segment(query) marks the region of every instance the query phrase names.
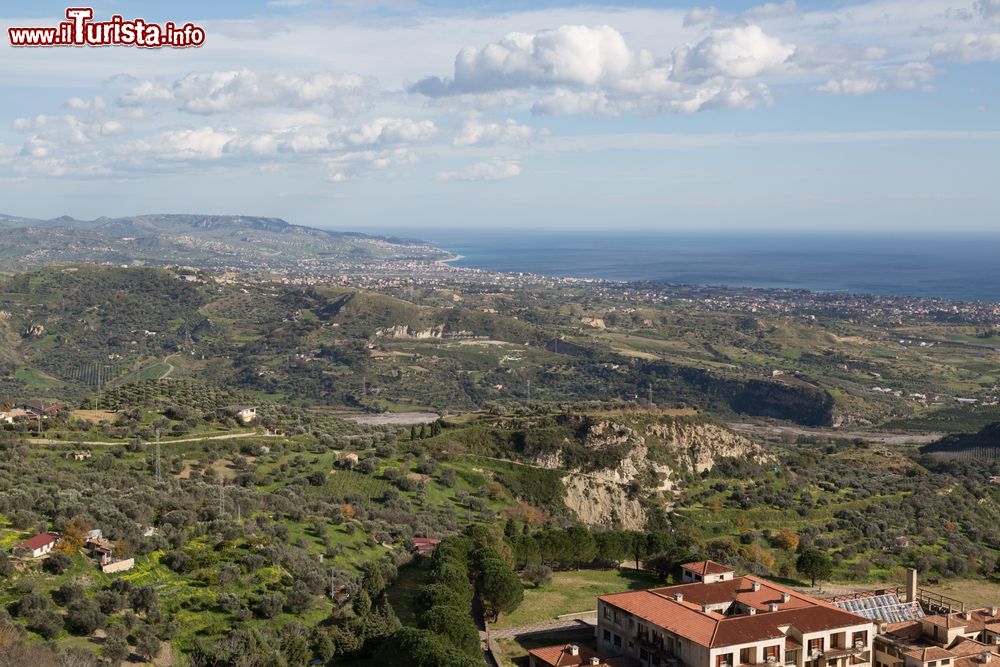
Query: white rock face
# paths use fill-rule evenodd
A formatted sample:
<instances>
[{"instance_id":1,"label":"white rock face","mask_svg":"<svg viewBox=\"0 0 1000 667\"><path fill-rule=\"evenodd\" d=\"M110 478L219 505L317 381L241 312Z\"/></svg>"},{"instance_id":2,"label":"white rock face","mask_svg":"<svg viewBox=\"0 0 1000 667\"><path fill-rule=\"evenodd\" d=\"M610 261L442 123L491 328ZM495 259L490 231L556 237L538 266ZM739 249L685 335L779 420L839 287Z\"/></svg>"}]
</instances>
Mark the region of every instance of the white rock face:
<instances>
[{"instance_id":1,"label":"white rock face","mask_svg":"<svg viewBox=\"0 0 1000 667\"><path fill-rule=\"evenodd\" d=\"M700 473L715 466L719 460L732 457L751 458L758 462L765 462L771 459L757 444L721 425L714 423L668 419L633 419L626 417L599 421L591 424L582 439L584 447L595 451L613 447L626 449L626 453L615 466L597 470L567 469L563 450L541 452L532 458L532 464L545 468L568 470L562 481L565 487L564 502L585 524L636 530L644 526L647 516L643 500L657 498L670 505L681 482L682 473ZM655 486L647 486L652 472L661 481ZM650 458L651 450L657 453Z\"/></svg>"}]
</instances>

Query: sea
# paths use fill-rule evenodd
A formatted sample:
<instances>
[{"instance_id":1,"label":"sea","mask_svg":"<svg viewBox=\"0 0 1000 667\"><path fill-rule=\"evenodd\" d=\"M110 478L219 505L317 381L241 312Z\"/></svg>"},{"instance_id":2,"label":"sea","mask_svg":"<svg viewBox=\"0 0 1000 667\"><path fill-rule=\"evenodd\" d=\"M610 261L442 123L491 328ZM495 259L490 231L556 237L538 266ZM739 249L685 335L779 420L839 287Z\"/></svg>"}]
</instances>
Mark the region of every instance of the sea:
<instances>
[{"instance_id":1,"label":"sea","mask_svg":"<svg viewBox=\"0 0 1000 667\"><path fill-rule=\"evenodd\" d=\"M452 265L505 272L520 272L561 277L598 278L628 281L659 281L678 284L798 289L1000 302L1000 234L852 234L605 232L572 232L480 230L407 230L405 235L425 240L460 257Z\"/></svg>"}]
</instances>

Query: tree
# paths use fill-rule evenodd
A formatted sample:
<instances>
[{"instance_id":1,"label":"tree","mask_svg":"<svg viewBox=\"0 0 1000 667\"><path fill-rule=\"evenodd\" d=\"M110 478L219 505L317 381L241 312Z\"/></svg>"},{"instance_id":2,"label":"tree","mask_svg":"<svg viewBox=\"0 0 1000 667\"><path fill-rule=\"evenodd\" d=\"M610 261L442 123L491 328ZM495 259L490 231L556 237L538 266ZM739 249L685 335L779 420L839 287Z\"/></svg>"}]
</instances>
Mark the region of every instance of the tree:
<instances>
[{"instance_id":1,"label":"tree","mask_svg":"<svg viewBox=\"0 0 1000 667\"><path fill-rule=\"evenodd\" d=\"M77 515L71 519L64 525L62 533L62 538L59 544L56 548L66 554L71 556L76 554L84 545L87 533L91 530L91 526L87 520L81 516Z\"/></svg>"},{"instance_id":2,"label":"tree","mask_svg":"<svg viewBox=\"0 0 1000 667\"><path fill-rule=\"evenodd\" d=\"M814 548L805 550L801 553L796 562L796 568L798 572L810 578L814 587L817 580L829 579L833 571L833 562L829 555L825 552Z\"/></svg>"},{"instance_id":3,"label":"tree","mask_svg":"<svg viewBox=\"0 0 1000 667\"><path fill-rule=\"evenodd\" d=\"M509 613L515 610L523 600L523 588L520 581L512 569L503 561L496 559L490 559L482 562L479 580L479 594L486 614L494 621L498 619L501 613Z\"/></svg>"},{"instance_id":4,"label":"tree","mask_svg":"<svg viewBox=\"0 0 1000 667\"><path fill-rule=\"evenodd\" d=\"M539 564L534 564L525 568L523 574L524 578L533 584L536 588L551 583L552 579L552 570L547 566Z\"/></svg>"},{"instance_id":5,"label":"tree","mask_svg":"<svg viewBox=\"0 0 1000 667\"><path fill-rule=\"evenodd\" d=\"M125 639L121 637L109 637L105 641L101 649L101 654L112 666L116 667L122 663L128 657L130 653L129 645Z\"/></svg>"},{"instance_id":6,"label":"tree","mask_svg":"<svg viewBox=\"0 0 1000 667\"><path fill-rule=\"evenodd\" d=\"M425 609L440 605L444 606L461 607L466 601L461 594L448 586L444 584L435 583L421 586L417 595L417 603L419 608Z\"/></svg>"},{"instance_id":7,"label":"tree","mask_svg":"<svg viewBox=\"0 0 1000 667\"><path fill-rule=\"evenodd\" d=\"M35 611L28 619L27 628L47 639L53 639L63 628L63 621L61 616L54 611Z\"/></svg>"},{"instance_id":8,"label":"tree","mask_svg":"<svg viewBox=\"0 0 1000 667\"><path fill-rule=\"evenodd\" d=\"M446 640L450 645L471 656L481 656L481 645L478 631L471 619L468 609L442 606L436 606L423 611L419 615L419 627L430 630Z\"/></svg>"},{"instance_id":9,"label":"tree","mask_svg":"<svg viewBox=\"0 0 1000 667\"><path fill-rule=\"evenodd\" d=\"M135 647L138 655L147 661L152 662L160 653L162 646L161 640L156 635L150 626L146 625L141 625L135 633L136 639Z\"/></svg>"},{"instance_id":10,"label":"tree","mask_svg":"<svg viewBox=\"0 0 1000 667\"><path fill-rule=\"evenodd\" d=\"M137 588L132 591L129 597L129 601L133 609L137 612L144 612L149 614L158 609L159 604L157 590L151 585L145 585Z\"/></svg>"},{"instance_id":11,"label":"tree","mask_svg":"<svg viewBox=\"0 0 1000 667\"><path fill-rule=\"evenodd\" d=\"M49 573L59 575L67 571L72 565L72 559L67 554L60 552L51 552L45 560L42 568Z\"/></svg>"},{"instance_id":12,"label":"tree","mask_svg":"<svg viewBox=\"0 0 1000 667\"><path fill-rule=\"evenodd\" d=\"M407 627L395 632L388 641L383 642L378 664L396 664L401 656L405 655L410 666L417 667L481 667L482 657L473 658L450 646L443 638L428 630Z\"/></svg>"},{"instance_id":13,"label":"tree","mask_svg":"<svg viewBox=\"0 0 1000 667\"><path fill-rule=\"evenodd\" d=\"M779 547L791 551L793 551L798 548L800 540L798 534L794 531L788 528L782 528L777 535L776 541Z\"/></svg>"},{"instance_id":14,"label":"tree","mask_svg":"<svg viewBox=\"0 0 1000 667\"><path fill-rule=\"evenodd\" d=\"M106 617L102 612L98 603L92 599L83 598L77 600L70 604L66 618L67 628L74 634L85 636L89 636L106 623Z\"/></svg>"},{"instance_id":15,"label":"tree","mask_svg":"<svg viewBox=\"0 0 1000 667\"><path fill-rule=\"evenodd\" d=\"M257 610L262 617L270 619L276 618L281 614L285 604L285 597L279 593L266 593L261 595L257 602Z\"/></svg>"}]
</instances>

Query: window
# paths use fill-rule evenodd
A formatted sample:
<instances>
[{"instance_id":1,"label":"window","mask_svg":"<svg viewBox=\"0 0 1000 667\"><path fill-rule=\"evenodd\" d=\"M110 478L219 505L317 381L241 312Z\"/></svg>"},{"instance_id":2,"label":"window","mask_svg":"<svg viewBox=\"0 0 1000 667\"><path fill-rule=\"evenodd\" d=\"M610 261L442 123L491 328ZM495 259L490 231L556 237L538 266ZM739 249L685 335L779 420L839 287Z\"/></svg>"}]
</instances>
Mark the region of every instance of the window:
<instances>
[{"instance_id":1,"label":"window","mask_svg":"<svg viewBox=\"0 0 1000 667\"><path fill-rule=\"evenodd\" d=\"M768 658L772 658L775 660L779 659L780 655L780 645L772 645L764 648L764 657L766 661Z\"/></svg>"},{"instance_id":2,"label":"window","mask_svg":"<svg viewBox=\"0 0 1000 667\"><path fill-rule=\"evenodd\" d=\"M717 656L716 661L716 667L720 667L727 666L731 667L733 664L733 654L721 654Z\"/></svg>"},{"instance_id":3,"label":"window","mask_svg":"<svg viewBox=\"0 0 1000 667\"><path fill-rule=\"evenodd\" d=\"M611 618L611 609L606 604L603 608L603 612L604 618L609 619Z\"/></svg>"},{"instance_id":4,"label":"window","mask_svg":"<svg viewBox=\"0 0 1000 667\"><path fill-rule=\"evenodd\" d=\"M611 632L606 629L603 631L603 635L604 641L608 642L611 641Z\"/></svg>"},{"instance_id":5,"label":"window","mask_svg":"<svg viewBox=\"0 0 1000 667\"><path fill-rule=\"evenodd\" d=\"M614 610L613 611L613 619L616 624L620 624L620 615L619 611L616 609Z\"/></svg>"},{"instance_id":6,"label":"window","mask_svg":"<svg viewBox=\"0 0 1000 667\"><path fill-rule=\"evenodd\" d=\"M622 638L617 634L616 633L613 637L613 642L614 646L619 647L621 647L622 643Z\"/></svg>"},{"instance_id":7,"label":"window","mask_svg":"<svg viewBox=\"0 0 1000 667\"><path fill-rule=\"evenodd\" d=\"M824 638L820 637L818 638L810 639L808 642L808 650L811 655L815 651L823 651L825 646L824 642Z\"/></svg>"},{"instance_id":8,"label":"window","mask_svg":"<svg viewBox=\"0 0 1000 667\"><path fill-rule=\"evenodd\" d=\"M937 667L937 661L929 661L927 664L928 667Z\"/></svg>"},{"instance_id":9,"label":"window","mask_svg":"<svg viewBox=\"0 0 1000 667\"><path fill-rule=\"evenodd\" d=\"M752 664L751 652L751 648L742 648L740 651L740 664L743 665Z\"/></svg>"},{"instance_id":10,"label":"window","mask_svg":"<svg viewBox=\"0 0 1000 667\"><path fill-rule=\"evenodd\" d=\"M858 644L858 642L861 642L862 646L867 646L868 642L868 631L859 631L853 633L852 642L852 648Z\"/></svg>"}]
</instances>

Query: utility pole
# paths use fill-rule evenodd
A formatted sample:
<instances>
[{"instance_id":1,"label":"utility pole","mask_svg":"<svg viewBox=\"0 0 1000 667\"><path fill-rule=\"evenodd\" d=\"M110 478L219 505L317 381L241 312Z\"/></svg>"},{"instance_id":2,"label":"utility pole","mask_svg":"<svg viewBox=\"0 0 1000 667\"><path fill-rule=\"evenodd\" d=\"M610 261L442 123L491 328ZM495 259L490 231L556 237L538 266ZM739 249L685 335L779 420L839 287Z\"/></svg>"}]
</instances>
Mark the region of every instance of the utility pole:
<instances>
[{"instance_id":1,"label":"utility pole","mask_svg":"<svg viewBox=\"0 0 1000 667\"><path fill-rule=\"evenodd\" d=\"M162 481L161 472L161 455L160 434L160 430L156 428L156 438L155 461L155 472L156 482L159 483Z\"/></svg>"}]
</instances>

